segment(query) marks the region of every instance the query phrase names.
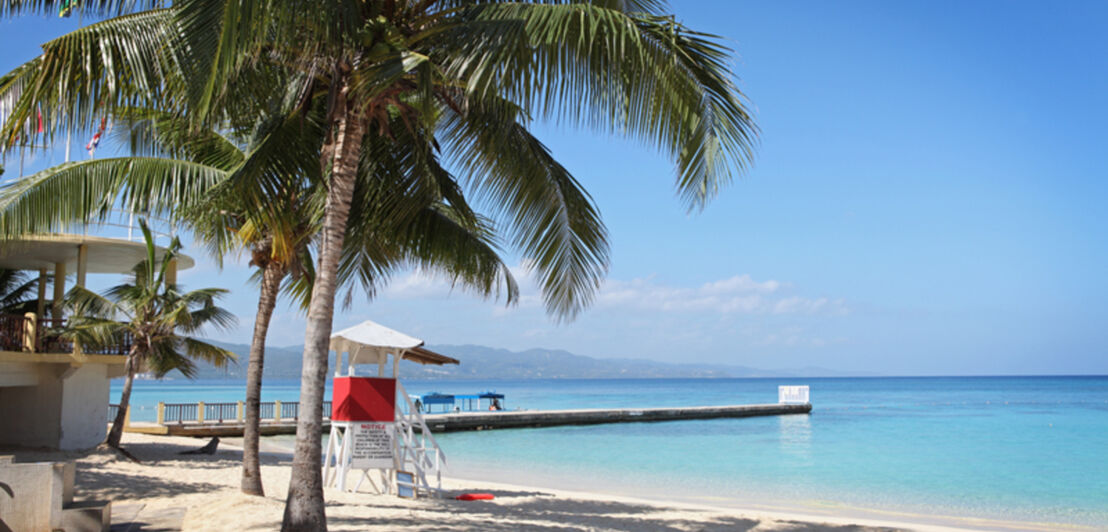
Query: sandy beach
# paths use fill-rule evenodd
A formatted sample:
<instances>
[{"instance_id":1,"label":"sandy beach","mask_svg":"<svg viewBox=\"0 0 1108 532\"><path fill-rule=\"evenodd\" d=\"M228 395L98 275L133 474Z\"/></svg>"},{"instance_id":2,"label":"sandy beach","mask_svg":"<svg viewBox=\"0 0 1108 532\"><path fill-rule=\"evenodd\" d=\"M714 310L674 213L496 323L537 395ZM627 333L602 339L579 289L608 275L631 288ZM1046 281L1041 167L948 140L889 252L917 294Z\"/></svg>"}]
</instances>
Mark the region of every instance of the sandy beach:
<instances>
[{"instance_id":1,"label":"sandy beach","mask_svg":"<svg viewBox=\"0 0 1108 532\"><path fill-rule=\"evenodd\" d=\"M349 493L326 489L328 523L331 530L613 530L641 531L770 530L820 531L825 530L948 530L965 529L924 524L740 510L688 504L669 504L626 497L451 479L446 485L452 492L475 491L494 493L496 500L463 502L447 498L406 499L368 493ZM116 508L116 522L123 518L137 522L159 521L159 526L172 526L175 521L185 531L275 530L279 528L290 471L290 456L276 453L263 454L263 478L267 497L249 497L239 492L241 450L223 443L215 455L179 455L180 451L198 448L205 442L189 438L125 434L124 446L143 463L133 463L110 451L100 450L83 453L19 453L17 460L72 459L77 461L76 492L78 499L109 499Z\"/></svg>"}]
</instances>

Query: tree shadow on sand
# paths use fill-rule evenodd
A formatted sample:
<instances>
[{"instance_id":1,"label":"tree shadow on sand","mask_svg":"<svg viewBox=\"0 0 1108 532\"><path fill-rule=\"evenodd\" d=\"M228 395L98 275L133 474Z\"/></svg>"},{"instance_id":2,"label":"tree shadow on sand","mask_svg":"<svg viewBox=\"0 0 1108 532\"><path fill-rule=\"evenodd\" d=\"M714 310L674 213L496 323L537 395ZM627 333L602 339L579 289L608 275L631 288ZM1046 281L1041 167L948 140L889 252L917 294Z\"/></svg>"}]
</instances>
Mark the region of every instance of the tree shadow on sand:
<instances>
[{"instance_id":1,"label":"tree shadow on sand","mask_svg":"<svg viewBox=\"0 0 1108 532\"><path fill-rule=\"evenodd\" d=\"M219 469L241 465L242 457L242 451L237 449L225 449L216 451L215 454L181 454L182 451L189 451L199 447L195 447L171 444L159 442L135 443L126 446L129 451L146 465L158 467L185 467L195 469ZM260 462L262 466L278 465L291 463L290 457L263 453L260 457Z\"/></svg>"},{"instance_id":2,"label":"tree shadow on sand","mask_svg":"<svg viewBox=\"0 0 1108 532\"><path fill-rule=\"evenodd\" d=\"M144 475L126 474L109 471L99 468L77 467L75 482L78 492L87 497L94 493L97 499L118 500L138 499L154 497L169 497L220 490L223 486L202 482L186 482ZM95 489L87 488L95 485Z\"/></svg>"},{"instance_id":3,"label":"tree shadow on sand","mask_svg":"<svg viewBox=\"0 0 1108 532\"><path fill-rule=\"evenodd\" d=\"M682 532L691 531L716 532L753 530L761 524L758 520L736 516L708 515L705 511L680 509L695 516L684 519L674 516L671 509L649 505L612 501L597 501L559 498L547 493L535 491L481 490L495 495L497 502L479 501L460 501L452 499L422 499L417 507L392 505L388 508L413 510L406 516L376 517L371 520L353 518L333 517L327 521L337 530L362 530L370 527L376 530L391 530L452 531L477 529L496 532L521 530L547 532L588 529L597 530ZM879 532L893 529L788 521L775 524L774 529L792 532ZM455 524L450 518L457 514L467 514L470 518Z\"/></svg>"}]
</instances>

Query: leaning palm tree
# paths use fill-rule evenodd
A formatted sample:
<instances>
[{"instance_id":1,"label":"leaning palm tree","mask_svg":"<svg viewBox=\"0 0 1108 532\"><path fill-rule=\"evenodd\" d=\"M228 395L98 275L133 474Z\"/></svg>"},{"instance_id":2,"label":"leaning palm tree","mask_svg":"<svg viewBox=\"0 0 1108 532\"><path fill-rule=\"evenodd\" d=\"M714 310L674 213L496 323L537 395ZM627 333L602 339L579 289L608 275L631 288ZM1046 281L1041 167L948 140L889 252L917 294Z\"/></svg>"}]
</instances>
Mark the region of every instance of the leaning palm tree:
<instances>
[{"instance_id":1,"label":"leaning palm tree","mask_svg":"<svg viewBox=\"0 0 1108 532\"><path fill-rule=\"evenodd\" d=\"M111 288L102 296L79 286L72 289L67 296L67 305L73 315L64 335L84 348L126 345L125 379L117 413L104 443L111 447L119 448L135 375L141 368L160 377L175 369L187 377L194 375L196 368L194 360L200 360L220 367L235 359L234 353L188 336L211 324L224 329L234 323L234 316L214 303L226 290L212 288L181 293L177 285L167 281L166 270L180 249L180 242L175 238L160 258L151 233L144 221L140 222L146 245L146 258L134 267L131 281Z\"/></svg>"},{"instance_id":2,"label":"leaning palm tree","mask_svg":"<svg viewBox=\"0 0 1108 532\"><path fill-rule=\"evenodd\" d=\"M98 28L111 38L64 40L33 64L0 79L0 94L21 92L16 105L0 112L0 140L7 144L29 123L36 103L61 112L71 124L92 124L97 113L183 87L190 117L199 122L215 121L246 86L262 93L269 87L242 75L243 67L269 60L299 71L302 95L327 94L326 137L318 148L325 197L319 238L319 259L308 315L300 402L308 414L298 419L297 444L283 528L287 530L325 530L319 434L328 344L347 228L359 173L376 162L365 154L366 139L396 137L395 117L403 117L404 128L423 132L415 153L438 148L460 170L465 188L492 204L516 248L534 262L550 315L571 319L591 301L607 268L607 236L588 195L527 128L532 117L555 119L586 128L629 135L669 153L676 163L678 191L691 211L703 207L733 175L746 170L757 132L727 69L728 51L712 36L691 31L662 12L663 3L649 0L513 3L473 0L333 0L305 8L271 0L182 0L165 9L123 16ZM279 176L244 172L231 183L253 211L273 214ZM0 11L50 11L55 0L2 0ZM144 7L151 3L103 0L89 7L104 14ZM161 76L179 67L184 75Z\"/></svg>"}]
</instances>

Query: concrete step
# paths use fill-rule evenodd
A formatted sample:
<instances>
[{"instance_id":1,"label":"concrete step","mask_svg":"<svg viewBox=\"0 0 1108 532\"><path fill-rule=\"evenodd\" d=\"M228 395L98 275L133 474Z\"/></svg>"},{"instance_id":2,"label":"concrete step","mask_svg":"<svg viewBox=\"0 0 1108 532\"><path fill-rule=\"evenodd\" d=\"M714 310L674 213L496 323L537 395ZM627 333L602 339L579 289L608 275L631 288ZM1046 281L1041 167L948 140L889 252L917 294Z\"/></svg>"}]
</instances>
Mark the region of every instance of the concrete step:
<instances>
[{"instance_id":1,"label":"concrete step","mask_svg":"<svg viewBox=\"0 0 1108 532\"><path fill-rule=\"evenodd\" d=\"M180 532L188 508L182 507L157 510L151 510L140 504L124 505L126 512L117 512L113 514L113 523L109 532Z\"/></svg>"},{"instance_id":2,"label":"concrete step","mask_svg":"<svg viewBox=\"0 0 1108 532\"><path fill-rule=\"evenodd\" d=\"M65 532L110 532L112 519L112 505L110 501L77 501L67 504L62 511L62 522Z\"/></svg>"}]
</instances>

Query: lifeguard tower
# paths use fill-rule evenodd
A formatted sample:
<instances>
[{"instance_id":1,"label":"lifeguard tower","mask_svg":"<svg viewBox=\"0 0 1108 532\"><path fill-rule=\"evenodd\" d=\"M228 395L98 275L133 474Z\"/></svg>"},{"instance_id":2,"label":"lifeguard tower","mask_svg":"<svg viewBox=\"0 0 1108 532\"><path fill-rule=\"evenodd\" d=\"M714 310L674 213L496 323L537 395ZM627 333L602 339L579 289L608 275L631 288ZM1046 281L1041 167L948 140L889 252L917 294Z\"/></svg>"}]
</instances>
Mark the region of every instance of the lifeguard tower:
<instances>
[{"instance_id":1,"label":"lifeguard tower","mask_svg":"<svg viewBox=\"0 0 1108 532\"><path fill-rule=\"evenodd\" d=\"M74 274L76 286L85 286L88 274L125 274L146 257L146 245L133 225L117 225L127 231L127 237L112 238L79 234L54 234L32 235L0 241L0 269L36 271L39 276L37 311L19 315L0 315L0 445L8 445L76 450L93 447L104 440L109 419L109 379L123 375L126 358L131 346L129 338L119 338L115 345L90 350L66 341L57 334L66 321L62 304L66 291L67 274ZM194 266L193 258L180 254L167 271L170 282L176 282L176 271ZM53 273L52 302L47 300L48 271ZM169 232L155 230L157 236L169 238Z\"/></svg>"},{"instance_id":2,"label":"lifeguard tower","mask_svg":"<svg viewBox=\"0 0 1108 532\"><path fill-rule=\"evenodd\" d=\"M367 479L377 493L411 494L441 490L442 471L446 463L444 454L434 439L420 411L415 407L398 379L401 360L433 365L458 364L458 360L422 348L424 342L371 321L337 332L331 337L330 349L336 353L330 435L325 455L323 476L325 485L347 490L348 474L353 471L361 472L352 489L357 492ZM376 366L376 376L355 375L356 366Z\"/></svg>"}]
</instances>

